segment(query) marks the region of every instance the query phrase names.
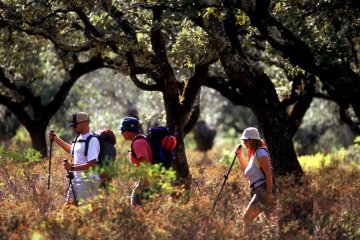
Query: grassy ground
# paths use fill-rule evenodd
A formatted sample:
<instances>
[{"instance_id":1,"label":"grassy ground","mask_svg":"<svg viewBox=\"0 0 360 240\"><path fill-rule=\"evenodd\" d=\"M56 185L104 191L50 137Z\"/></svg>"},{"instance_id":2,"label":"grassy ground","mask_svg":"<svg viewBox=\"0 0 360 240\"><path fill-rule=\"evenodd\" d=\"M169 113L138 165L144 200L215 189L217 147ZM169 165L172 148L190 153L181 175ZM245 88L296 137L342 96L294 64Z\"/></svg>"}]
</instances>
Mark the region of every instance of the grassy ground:
<instances>
[{"instance_id":1,"label":"grassy ground","mask_svg":"<svg viewBox=\"0 0 360 240\"><path fill-rule=\"evenodd\" d=\"M246 181L240 172L239 165L235 165L212 215L210 215L210 210L227 170L229 161L232 160L231 154L223 149L231 149L231 146L222 146L209 152L206 156L201 153L189 150L187 154L189 159L192 179L191 191L187 192L181 186L175 187L176 194L158 196L143 207L130 207L129 196L134 178L131 167L123 152L117 160L116 176L112 181L112 191L108 194L104 193L90 204L75 208L64 210L63 206L68 180L61 164L63 159L69 157L58 150L52 158L51 188L47 189L47 174L48 158L37 162L32 152L15 151L7 152L3 148L0 152L0 211L0 239L241 239L242 216L249 199L249 191ZM254 224L254 231L250 239L360 239L360 198L358 192L360 188L360 171L355 167L342 168L344 161L349 167L359 156L356 151L347 152L343 150L326 156L320 155L300 158L305 167L306 173L301 186L294 186L289 179L282 179L281 192L277 197L278 207L270 220L261 214Z\"/></svg>"}]
</instances>

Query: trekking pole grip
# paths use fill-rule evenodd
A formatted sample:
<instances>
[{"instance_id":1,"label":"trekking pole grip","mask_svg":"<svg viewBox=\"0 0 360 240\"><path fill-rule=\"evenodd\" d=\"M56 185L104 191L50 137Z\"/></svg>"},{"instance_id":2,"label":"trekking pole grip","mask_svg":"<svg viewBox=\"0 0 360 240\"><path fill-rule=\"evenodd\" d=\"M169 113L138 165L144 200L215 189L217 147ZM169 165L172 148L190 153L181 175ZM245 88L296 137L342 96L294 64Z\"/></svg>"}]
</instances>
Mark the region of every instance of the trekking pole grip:
<instances>
[{"instance_id":1,"label":"trekking pole grip","mask_svg":"<svg viewBox=\"0 0 360 240\"><path fill-rule=\"evenodd\" d=\"M55 131L54 130L50 130L50 134L53 136L55 136ZM50 140L51 144L54 140L52 137Z\"/></svg>"},{"instance_id":2,"label":"trekking pole grip","mask_svg":"<svg viewBox=\"0 0 360 240\"><path fill-rule=\"evenodd\" d=\"M63 159L63 163L67 163L69 161L67 159ZM69 170L66 171L69 172Z\"/></svg>"},{"instance_id":3,"label":"trekking pole grip","mask_svg":"<svg viewBox=\"0 0 360 240\"><path fill-rule=\"evenodd\" d=\"M63 159L63 163L67 163L69 161L67 159ZM69 175L69 170L66 170L68 173Z\"/></svg>"},{"instance_id":4,"label":"trekking pole grip","mask_svg":"<svg viewBox=\"0 0 360 240\"><path fill-rule=\"evenodd\" d=\"M63 163L67 163L69 161L67 159L63 159ZM68 169L67 172L69 172Z\"/></svg>"},{"instance_id":5,"label":"trekking pole grip","mask_svg":"<svg viewBox=\"0 0 360 240\"><path fill-rule=\"evenodd\" d=\"M66 170L67 172L67 178L71 179L70 180L74 178L74 173L72 171ZM63 162L66 163L67 163L68 160L67 159L63 159Z\"/></svg>"}]
</instances>

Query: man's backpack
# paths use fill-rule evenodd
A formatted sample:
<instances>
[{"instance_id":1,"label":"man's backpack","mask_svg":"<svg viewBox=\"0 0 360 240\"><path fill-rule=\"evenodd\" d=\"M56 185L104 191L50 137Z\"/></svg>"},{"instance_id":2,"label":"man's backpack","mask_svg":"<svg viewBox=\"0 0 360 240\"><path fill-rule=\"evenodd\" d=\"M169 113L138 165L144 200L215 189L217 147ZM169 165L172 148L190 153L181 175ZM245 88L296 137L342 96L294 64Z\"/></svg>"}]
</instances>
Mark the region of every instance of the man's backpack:
<instances>
[{"instance_id":1,"label":"man's backpack","mask_svg":"<svg viewBox=\"0 0 360 240\"><path fill-rule=\"evenodd\" d=\"M111 161L115 160L116 156L116 150L114 145L116 144L116 139L115 134L111 130L104 128L103 129L99 129L92 133L84 140L78 140L76 139L80 136L78 135L76 136L73 142L73 143L80 142L85 142L85 147L84 156L87 156L89 147L89 143L92 137L96 137L98 139L100 146L100 150L98 158L98 163L100 166L104 166L108 165ZM74 155L74 149L71 154Z\"/></svg>"},{"instance_id":2,"label":"man's backpack","mask_svg":"<svg viewBox=\"0 0 360 240\"><path fill-rule=\"evenodd\" d=\"M134 142L138 139L147 139L151 147L153 158L153 164L160 164L166 168L166 170L170 168L175 158L174 150L176 146L176 138L172 135L171 135L168 127L158 126L160 127L154 127L150 128L147 135L139 135L135 137L131 144L131 153L133 157L137 159L137 157L133 149Z\"/></svg>"}]
</instances>

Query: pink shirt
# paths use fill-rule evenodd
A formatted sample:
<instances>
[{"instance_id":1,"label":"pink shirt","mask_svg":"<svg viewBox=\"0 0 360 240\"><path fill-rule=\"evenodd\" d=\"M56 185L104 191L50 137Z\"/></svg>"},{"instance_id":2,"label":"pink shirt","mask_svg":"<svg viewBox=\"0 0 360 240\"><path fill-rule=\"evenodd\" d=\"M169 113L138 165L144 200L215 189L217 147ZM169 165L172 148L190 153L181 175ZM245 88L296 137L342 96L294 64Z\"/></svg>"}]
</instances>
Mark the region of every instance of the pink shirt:
<instances>
[{"instance_id":1,"label":"pink shirt","mask_svg":"<svg viewBox=\"0 0 360 240\"><path fill-rule=\"evenodd\" d=\"M140 159L143 157L148 157L151 164L153 161L153 157L150 144L149 143L146 139L141 139L134 140L132 148L135 153L137 158L134 157L131 153L131 152L129 153L130 161L137 166L141 165L140 164L139 158Z\"/></svg>"}]
</instances>

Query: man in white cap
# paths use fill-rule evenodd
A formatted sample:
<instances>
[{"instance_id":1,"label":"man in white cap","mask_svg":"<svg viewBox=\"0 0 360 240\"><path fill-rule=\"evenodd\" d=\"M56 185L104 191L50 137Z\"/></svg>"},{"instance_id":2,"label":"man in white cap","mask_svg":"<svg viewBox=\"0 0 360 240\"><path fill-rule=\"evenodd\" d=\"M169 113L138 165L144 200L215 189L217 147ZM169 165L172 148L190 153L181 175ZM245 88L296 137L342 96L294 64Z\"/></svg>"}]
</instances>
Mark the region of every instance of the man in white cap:
<instances>
[{"instance_id":1,"label":"man in white cap","mask_svg":"<svg viewBox=\"0 0 360 240\"><path fill-rule=\"evenodd\" d=\"M66 199L66 205L74 204L77 205L79 200L80 204L84 200L92 197L98 194L98 190L100 186L100 179L98 173L89 170L97 163L100 150L100 145L98 140L96 137L92 137L89 126L90 119L87 113L83 112L77 112L72 115L68 126L73 128L74 132L77 134L72 144L67 143L50 130L49 137L67 152L73 156L73 163L65 162L63 163L65 170L72 172L74 177L71 181L73 186L69 186Z\"/></svg>"}]
</instances>

